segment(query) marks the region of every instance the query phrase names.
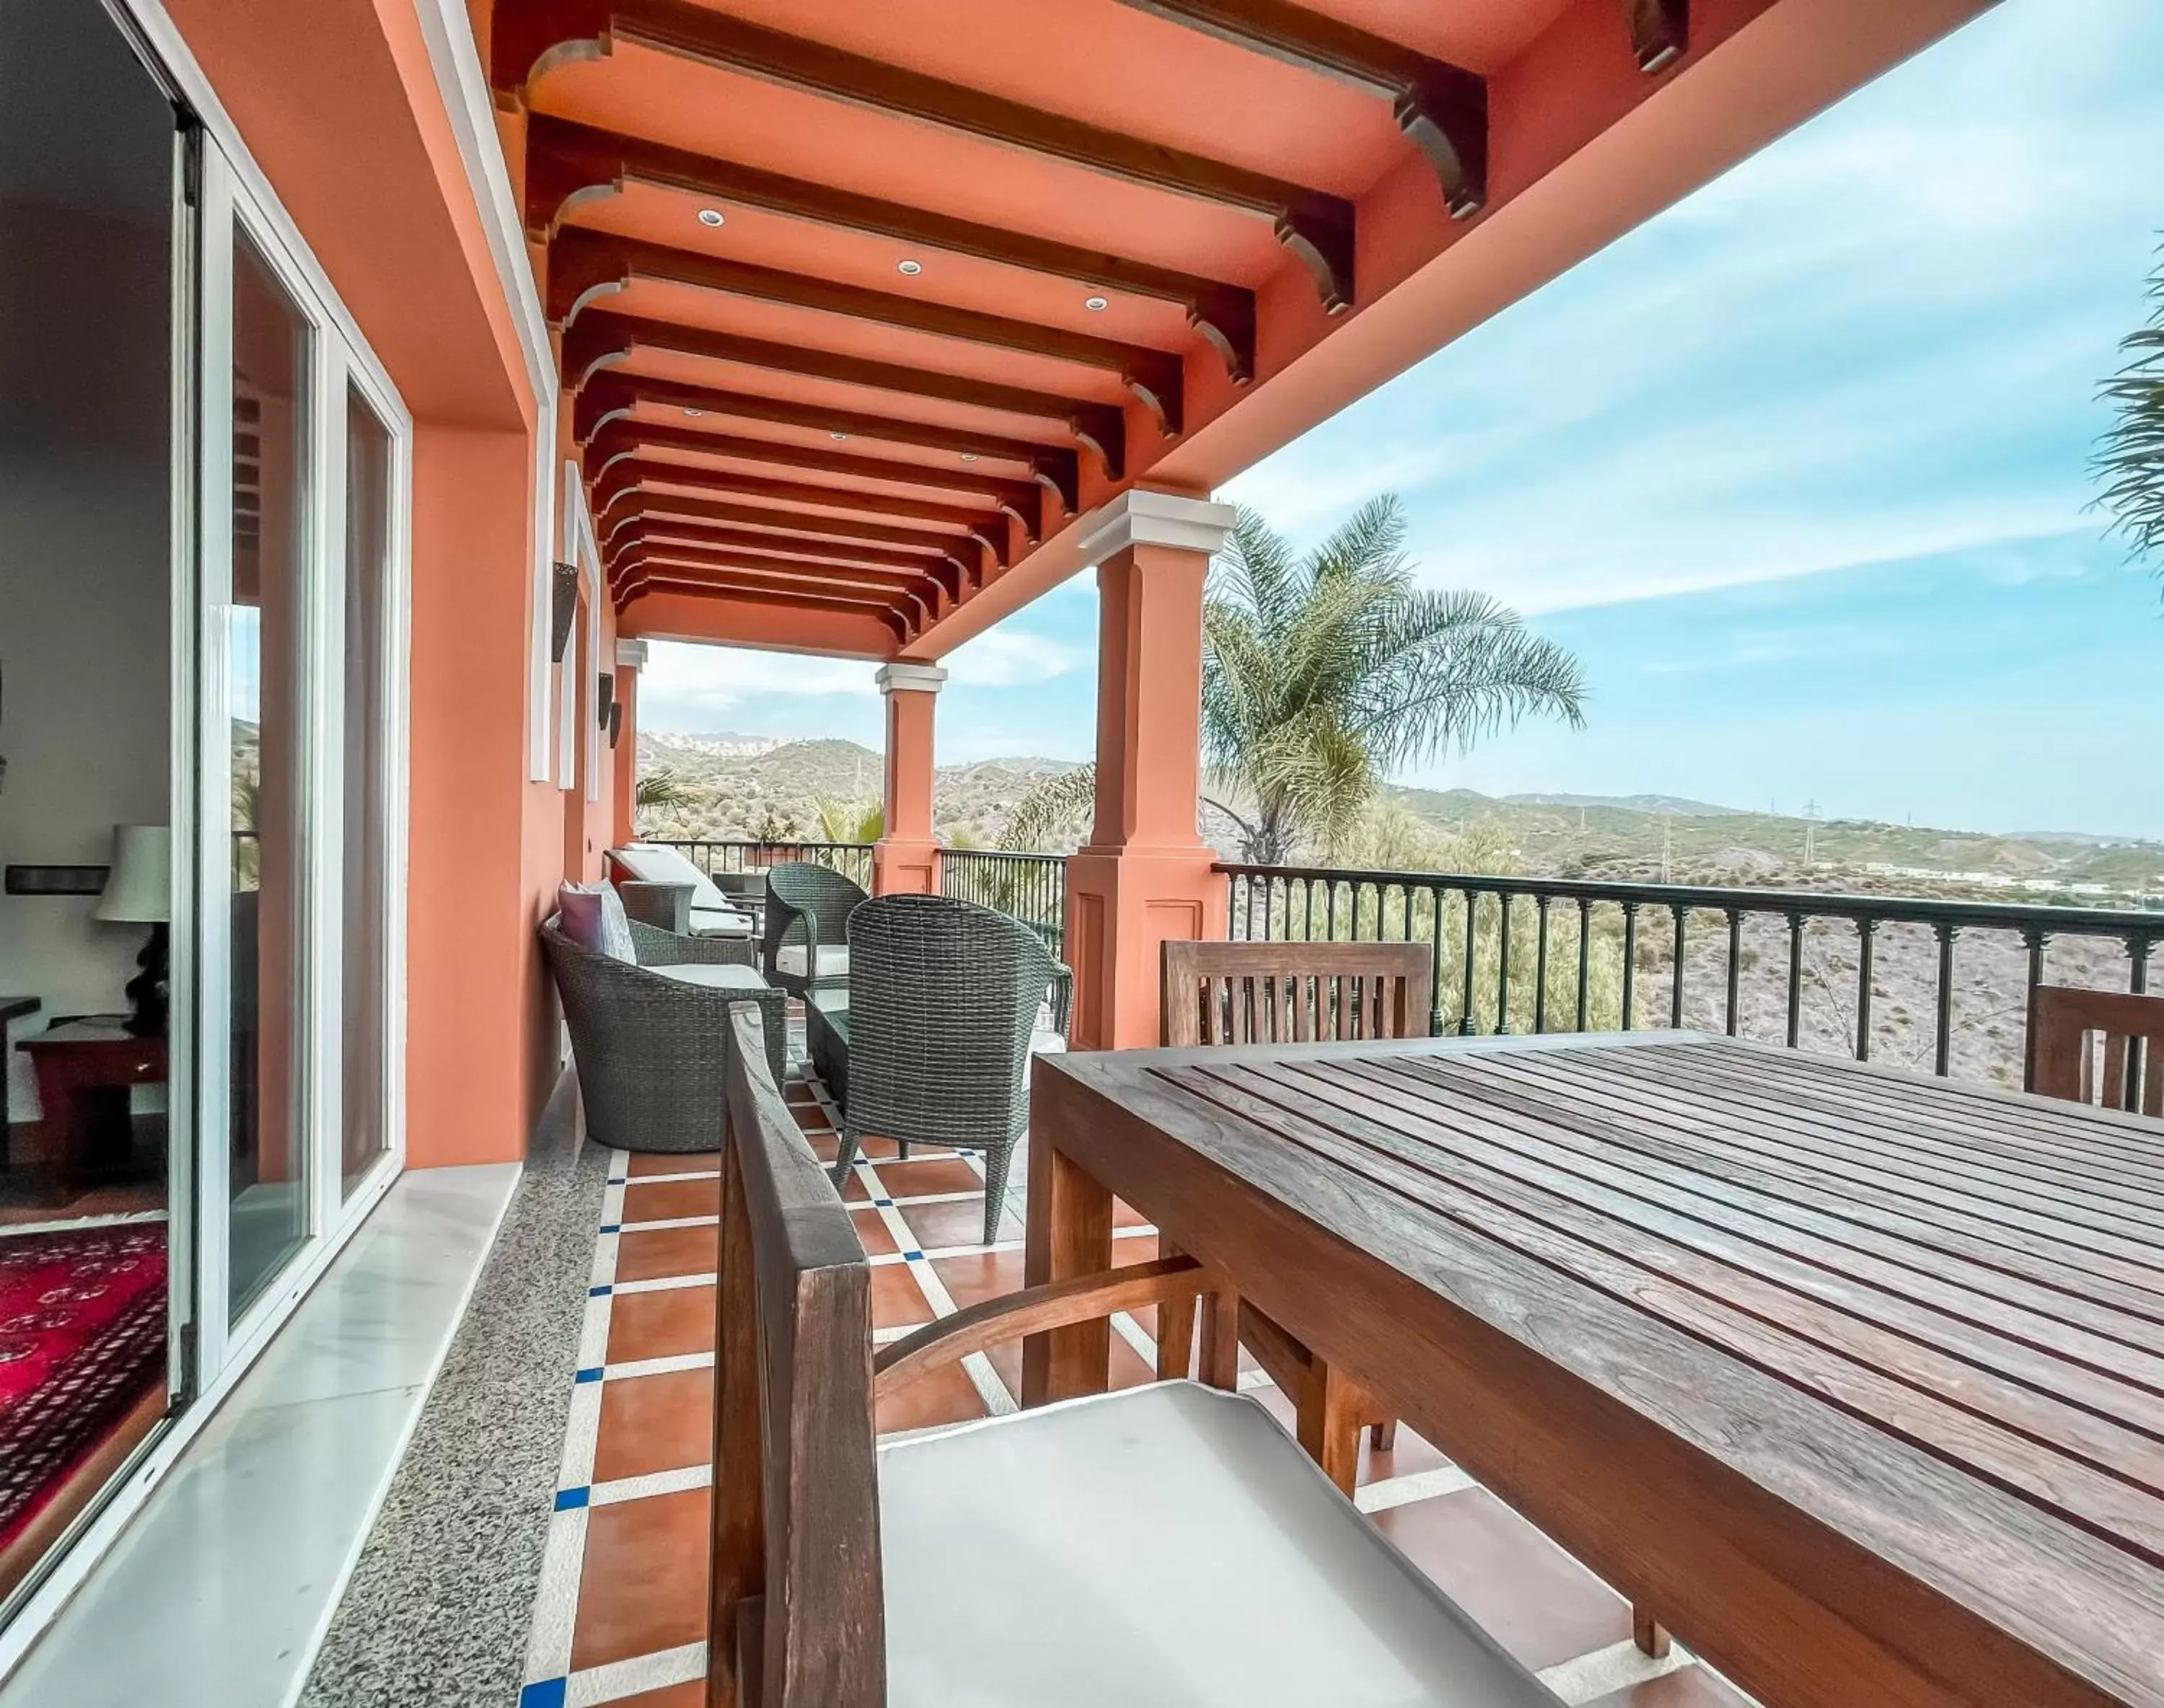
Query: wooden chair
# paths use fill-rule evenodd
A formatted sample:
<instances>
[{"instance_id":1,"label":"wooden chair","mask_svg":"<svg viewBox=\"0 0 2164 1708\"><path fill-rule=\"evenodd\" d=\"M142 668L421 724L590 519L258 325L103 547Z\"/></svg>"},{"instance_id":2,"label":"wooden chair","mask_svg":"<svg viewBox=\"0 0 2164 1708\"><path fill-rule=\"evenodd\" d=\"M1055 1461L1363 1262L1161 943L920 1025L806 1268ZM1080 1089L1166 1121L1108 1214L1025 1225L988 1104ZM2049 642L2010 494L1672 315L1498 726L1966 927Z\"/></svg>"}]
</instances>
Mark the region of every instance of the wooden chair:
<instances>
[{"instance_id":1,"label":"wooden chair","mask_svg":"<svg viewBox=\"0 0 2164 1708\"><path fill-rule=\"evenodd\" d=\"M1317 1473L1258 1406L1239 1395L1227 1293L1202 1265L1176 1256L974 1306L871 1355L870 1269L843 1206L768 1072L759 1017L740 1008L727 1026L728 1126L723 1149L708 1700L710 1708L941 1708L959 1700L1008 1700L1055 1708L1172 1695L1198 1708L1376 1708L1416 1700L1442 1708L1556 1708L1556 1699L1481 1632ZM1164 1311L1205 1301L1204 1383L1170 1380L875 1445L875 1397L1005 1339L1153 1303Z\"/></svg>"},{"instance_id":2,"label":"wooden chair","mask_svg":"<svg viewBox=\"0 0 2164 1708\"><path fill-rule=\"evenodd\" d=\"M1431 988L1431 949L1418 943L1348 943L1166 940L1162 948L1163 1042L1172 1047L1345 1040L1428 1035ZM1364 1427L1379 1451L1394 1445L1397 1422L1346 1378L1316 1360L1309 1348L1244 1301L1239 1307L1239 1338L1295 1407L1300 1442L1347 1495L1357 1479L1359 1433ZM1168 1323L1171 1360L1184 1365L1186 1330Z\"/></svg>"},{"instance_id":3,"label":"wooden chair","mask_svg":"<svg viewBox=\"0 0 2164 1708\"><path fill-rule=\"evenodd\" d=\"M2030 1022L2034 1064L2033 1088L2038 1094L2164 1118L2164 997L2040 985L2034 993Z\"/></svg>"}]
</instances>

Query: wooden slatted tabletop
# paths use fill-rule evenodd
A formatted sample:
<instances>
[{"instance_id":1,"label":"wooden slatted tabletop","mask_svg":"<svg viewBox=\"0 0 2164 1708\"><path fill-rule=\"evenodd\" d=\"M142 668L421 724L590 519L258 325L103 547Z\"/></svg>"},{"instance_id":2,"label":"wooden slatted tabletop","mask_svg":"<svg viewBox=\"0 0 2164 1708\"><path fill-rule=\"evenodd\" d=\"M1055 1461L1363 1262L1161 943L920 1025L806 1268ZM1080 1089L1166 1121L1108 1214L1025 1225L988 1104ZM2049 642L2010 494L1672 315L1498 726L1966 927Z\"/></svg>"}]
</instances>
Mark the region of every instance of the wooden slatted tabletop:
<instances>
[{"instance_id":1,"label":"wooden slatted tabletop","mask_svg":"<svg viewBox=\"0 0 2164 1708\"><path fill-rule=\"evenodd\" d=\"M2125 1703L2164 1708L2164 1124L1715 1038L1673 1034L1123 1052L1043 1059L1036 1069L1028 1280L1058 1280L1109 1264L1111 1194L1149 1216L1178 1248L1226 1267L1247 1296L1739 1682L1773 1705ZM1105 1365L1091 1332L1066 1331L1028 1348L1026 1403L1097 1386Z\"/></svg>"}]
</instances>

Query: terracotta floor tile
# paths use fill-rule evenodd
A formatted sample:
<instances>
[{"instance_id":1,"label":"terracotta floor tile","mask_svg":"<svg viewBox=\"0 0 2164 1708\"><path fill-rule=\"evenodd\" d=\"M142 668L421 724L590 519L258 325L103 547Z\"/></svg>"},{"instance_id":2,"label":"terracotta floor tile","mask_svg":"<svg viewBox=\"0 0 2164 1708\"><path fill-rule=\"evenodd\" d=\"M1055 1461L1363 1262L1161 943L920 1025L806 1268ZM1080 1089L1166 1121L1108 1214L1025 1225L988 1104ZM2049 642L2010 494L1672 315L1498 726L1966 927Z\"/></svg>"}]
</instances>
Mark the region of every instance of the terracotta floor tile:
<instances>
[{"instance_id":1,"label":"terracotta floor tile","mask_svg":"<svg viewBox=\"0 0 2164 1708\"><path fill-rule=\"evenodd\" d=\"M984 1203L981 1194L973 1198L945 1202L901 1206L901 1212L922 1250L978 1245L983 1243ZM1022 1227L1010 1208L1002 1214L1000 1238L1011 1240L1022 1238Z\"/></svg>"},{"instance_id":2,"label":"terracotta floor tile","mask_svg":"<svg viewBox=\"0 0 2164 1708\"><path fill-rule=\"evenodd\" d=\"M706 1635L709 1512L708 1492L703 1488L593 1508L590 1513L570 1665L578 1670L701 1641Z\"/></svg>"},{"instance_id":3,"label":"terracotta floor tile","mask_svg":"<svg viewBox=\"0 0 2164 1708\"><path fill-rule=\"evenodd\" d=\"M1628 1604L1484 1490L1475 1489L1395 1507L1375 1516L1375 1522L1447 1593L1522 1663L1536 1670L1630 1637Z\"/></svg>"},{"instance_id":4,"label":"terracotta floor tile","mask_svg":"<svg viewBox=\"0 0 2164 1708\"><path fill-rule=\"evenodd\" d=\"M1750 1700L1704 1668L1695 1666L1599 1698L1586 1708L1750 1708Z\"/></svg>"},{"instance_id":5,"label":"terracotta floor tile","mask_svg":"<svg viewBox=\"0 0 2164 1708\"><path fill-rule=\"evenodd\" d=\"M1362 1485L1442 1468L1451 1463L1446 1455L1400 1421L1391 1450L1375 1451L1367 1433L1363 1432L1360 1449L1360 1465L1357 1480Z\"/></svg>"},{"instance_id":6,"label":"terracotta floor tile","mask_svg":"<svg viewBox=\"0 0 2164 1708\"><path fill-rule=\"evenodd\" d=\"M1115 1228L1149 1225L1148 1218L1116 1196L1113 1206Z\"/></svg>"},{"instance_id":7,"label":"terracotta floor tile","mask_svg":"<svg viewBox=\"0 0 2164 1708\"><path fill-rule=\"evenodd\" d=\"M874 1256L893 1253L901 1249L880 1213L869 1208L860 1208L852 1211L851 1221L866 1255Z\"/></svg>"},{"instance_id":8,"label":"terracotta floor tile","mask_svg":"<svg viewBox=\"0 0 2164 1708\"><path fill-rule=\"evenodd\" d=\"M714 1226L633 1231L619 1237L616 1278L620 1281L645 1280L679 1275L714 1274L718 1267L718 1229Z\"/></svg>"},{"instance_id":9,"label":"terracotta floor tile","mask_svg":"<svg viewBox=\"0 0 2164 1708\"><path fill-rule=\"evenodd\" d=\"M964 1308L983 1301L1018 1290L1023 1285L1024 1253L1018 1249L932 1260L932 1268L959 1307Z\"/></svg>"},{"instance_id":10,"label":"terracotta floor tile","mask_svg":"<svg viewBox=\"0 0 2164 1708\"><path fill-rule=\"evenodd\" d=\"M875 1163L894 1159L898 1148L892 1140L875 1138L861 1141L858 1154L859 1159L868 1159ZM823 1161L832 1164L838 1154L838 1137L832 1133L812 1137L813 1152Z\"/></svg>"},{"instance_id":11,"label":"terracotta floor tile","mask_svg":"<svg viewBox=\"0 0 2164 1708\"><path fill-rule=\"evenodd\" d=\"M1155 1234L1115 1238L1111 1243L1112 1260L1116 1268L1153 1260L1159 1255L1159 1239Z\"/></svg>"},{"instance_id":12,"label":"terracotta floor tile","mask_svg":"<svg viewBox=\"0 0 2164 1708\"><path fill-rule=\"evenodd\" d=\"M595 1482L610 1481L710 1462L712 1450L713 1375L711 1370L696 1369L609 1381L604 1385L593 1474Z\"/></svg>"},{"instance_id":13,"label":"terracotta floor tile","mask_svg":"<svg viewBox=\"0 0 2164 1708\"><path fill-rule=\"evenodd\" d=\"M720 1181L716 1178L682 1181L633 1183L624 1188L623 1221L632 1222L718 1215L720 1205Z\"/></svg>"},{"instance_id":14,"label":"terracotta floor tile","mask_svg":"<svg viewBox=\"0 0 2164 1708\"><path fill-rule=\"evenodd\" d=\"M985 1182L967 1161L955 1155L880 1164L877 1169L883 1187L895 1198L954 1192L982 1192Z\"/></svg>"},{"instance_id":15,"label":"terracotta floor tile","mask_svg":"<svg viewBox=\"0 0 2164 1708\"><path fill-rule=\"evenodd\" d=\"M869 1202L870 1194L861 1176L853 1169L843 1180L841 1195L844 1202L852 1203Z\"/></svg>"},{"instance_id":16,"label":"terracotta floor tile","mask_svg":"<svg viewBox=\"0 0 2164 1708\"><path fill-rule=\"evenodd\" d=\"M719 1152L699 1152L683 1154L637 1153L630 1155L627 1173L628 1178L634 1180L648 1176L717 1170L720 1165Z\"/></svg>"},{"instance_id":17,"label":"terracotta floor tile","mask_svg":"<svg viewBox=\"0 0 2164 1708\"><path fill-rule=\"evenodd\" d=\"M965 1371L958 1364L946 1367L912 1383L878 1403L875 1411L876 1429L882 1433L972 1420L986 1415L982 1401Z\"/></svg>"},{"instance_id":18,"label":"terracotta floor tile","mask_svg":"<svg viewBox=\"0 0 2164 1708\"><path fill-rule=\"evenodd\" d=\"M706 1701L706 1685L702 1680L694 1680L654 1691L642 1692L632 1696L613 1699L608 1708L704 1708Z\"/></svg>"},{"instance_id":19,"label":"terracotta floor tile","mask_svg":"<svg viewBox=\"0 0 2164 1708\"><path fill-rule=\"evenodd\" d=\"M613 1300L607 1356L611 1364L713 1350L716 1330L716 1288L708 1285L617 1295Z\"/></svg>"},{"instance_id":20,"label":"terracotta floor tile","mask_svg":"<svg viewBox=\"0 0 2164 1708\"><path fill-rule=\"evenodd\" d=\"M832 1131L832 1127L823 1109L814 1101L791 1101L789 1106L800 1127L808 1133L823 1133Z\"/></svg>"},{"instance_id":21,"label":"terracotta floor tile","mask_svg":"<svg viewBox=\"0 0 2164 1708\"><path fill-rule=\"evenodd\" d=\"M933 1313L920 1287L905 1264L878 1266L870 1271L874 1327L885 1328L917 1325L932 1320Z\"/></svg>"}]
</instances>

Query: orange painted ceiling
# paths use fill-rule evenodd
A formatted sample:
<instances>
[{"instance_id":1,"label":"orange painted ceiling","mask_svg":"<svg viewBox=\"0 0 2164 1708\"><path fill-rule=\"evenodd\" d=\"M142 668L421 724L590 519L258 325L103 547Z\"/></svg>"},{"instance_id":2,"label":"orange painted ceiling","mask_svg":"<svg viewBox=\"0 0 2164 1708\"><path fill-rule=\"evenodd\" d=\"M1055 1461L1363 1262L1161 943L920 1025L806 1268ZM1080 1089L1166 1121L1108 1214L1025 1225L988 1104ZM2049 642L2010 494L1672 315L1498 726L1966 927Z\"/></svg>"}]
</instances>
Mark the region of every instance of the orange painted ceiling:
<instances>
[{"instance_id":1,"label":"orange painted ceiling","mask_svg":"<svg viewBox=\"0 0 2164 1708\"><path fill-rule=\"evenodd\" d=\"M572 406L572 421L618 602L662 593L879 615L900 652L1128 482L1221 477L1195 436L1229 448L1258 440L1223 426L1365 309L1778 0L497 0L481 32Z\"/></svg>"}]
</instances>

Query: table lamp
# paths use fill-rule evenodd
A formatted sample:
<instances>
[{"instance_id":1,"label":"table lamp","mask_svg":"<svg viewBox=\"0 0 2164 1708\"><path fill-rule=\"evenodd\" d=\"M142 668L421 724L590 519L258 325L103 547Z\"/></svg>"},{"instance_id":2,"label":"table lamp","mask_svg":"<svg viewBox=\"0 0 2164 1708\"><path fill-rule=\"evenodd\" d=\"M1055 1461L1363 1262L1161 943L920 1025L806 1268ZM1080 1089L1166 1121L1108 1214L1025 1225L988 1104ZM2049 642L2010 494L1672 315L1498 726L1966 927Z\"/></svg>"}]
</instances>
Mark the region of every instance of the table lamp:
<instances>
[{"instance_id":1,"label":"table lamp","mask_svg":"<svg viewBox=\"0 0 2164 1708\"><path fill-rule=\"evenodd\" d=\"M171 849L169 826L116 825L108 878L92 915L103 921L150 924L149 938L137 958L139 972L124 988L131 1006L124 1029L139 1037L162 1037L167 1029Z\"/></svg>"}]
</instances>

